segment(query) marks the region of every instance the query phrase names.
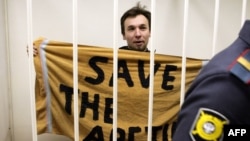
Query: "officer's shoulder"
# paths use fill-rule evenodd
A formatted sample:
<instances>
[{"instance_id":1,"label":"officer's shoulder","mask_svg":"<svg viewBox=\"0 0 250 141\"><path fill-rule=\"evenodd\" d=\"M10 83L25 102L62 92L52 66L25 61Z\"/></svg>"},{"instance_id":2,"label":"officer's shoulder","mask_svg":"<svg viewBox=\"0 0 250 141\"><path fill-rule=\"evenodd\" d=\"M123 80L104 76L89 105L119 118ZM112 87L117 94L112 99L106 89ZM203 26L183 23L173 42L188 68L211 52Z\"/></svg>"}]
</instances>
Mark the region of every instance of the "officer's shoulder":
<instances>
[{"instance_id":1,"label":"officer's shoulder","mask_svg":"<svg viewBox=\"0 0 250 141\"><path fill-rule=\"evenodd\" d=\"M250 85L250 49L248 49L244 50L238 57L236 57L230 65L229 68L230 73L237 77L239 79L244 83L248 85Z\"/></svg>"}]
</instances>

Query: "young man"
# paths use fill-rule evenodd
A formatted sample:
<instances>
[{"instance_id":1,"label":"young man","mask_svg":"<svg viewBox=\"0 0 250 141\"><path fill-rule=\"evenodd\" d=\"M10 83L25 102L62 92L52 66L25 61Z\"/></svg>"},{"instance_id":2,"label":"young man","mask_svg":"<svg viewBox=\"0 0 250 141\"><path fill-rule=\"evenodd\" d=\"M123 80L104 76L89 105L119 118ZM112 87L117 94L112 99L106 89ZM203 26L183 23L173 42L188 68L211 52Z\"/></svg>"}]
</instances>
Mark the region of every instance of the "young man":
<instances>
[{"instance_id":1,"label":"young man","mask_svg":"<svg viewBox=\"0 0 250 141\"><path fill-rule=\"evenodd\" d=\"M205 67L201 71L186 94L185 100L181 108L177 122L177 126L174 134L173 141L219 141L228 139L233 140L245 141L244 137L250 136L250 111L249 113L250 105L250 21L247 20L241 30L238 37L230 46L213 57ZM234 128L244 129L246 125L249 130L244 130L244 134L239 135L234 130ZM231 128L233 130L227 130Z\"/></svg>"},{"instance_id":2,"label":"young man","mask_svg":"<svg viewBox=\"0 0 250 141\"><path fill-rule=\"evenodd\" d=\"M150 34L151 18L151 14L149 11L145 10L145 7L142 7L139 2L137 5L124 13L120 20L121 27L121 31L123 38L123 39L127 41L127 46L124 46L119 49L124 49L140 51L148 51L147 45L149 40Z\"/></svg>"},{"instance_id":3,"label":"young man","mask_svg":"<svg viewBox=\"0 0 250 141\"><path fill-rule=\"evenodd\" d=\"M120 47L120 49L134 50L139 51L144 51L148 52L149 51L147 47L148 41L149 41L151 25L151 13L145 9L145 5L143 8L140 4L141 3L136 3L138 4L134 7L133 7L127 11L123 14L120 20L121 27L121 31L123 38L123 39L127 41L127 46ZM35 57L38 53L37 49L34 45L33 49L33 53ZM28 46L27 48L27 53L28 51Z\"/></svg>"}]
</instances>

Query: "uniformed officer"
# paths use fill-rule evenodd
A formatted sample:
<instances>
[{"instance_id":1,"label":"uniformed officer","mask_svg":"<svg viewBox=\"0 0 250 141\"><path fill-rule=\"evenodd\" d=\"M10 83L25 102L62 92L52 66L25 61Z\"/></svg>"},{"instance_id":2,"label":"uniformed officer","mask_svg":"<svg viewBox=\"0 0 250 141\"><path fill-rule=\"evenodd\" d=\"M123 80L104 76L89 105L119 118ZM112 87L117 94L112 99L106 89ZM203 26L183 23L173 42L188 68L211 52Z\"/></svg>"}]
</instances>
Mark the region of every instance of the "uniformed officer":
<instances>
[{"instance_id":1,"label":"uniformed officer","mask_svg":"<svg viewBox=\"0 0 250 141\"><path fill-rule=\"evenodd\" d=\"M239 34L239 37L227 48L217 54L211 59L207 65L203 67L201 71L189 89L186 94L185 99L180 111L177 122L176 129L174 134L173 141L198 141L202 140L211 141L217 141L222 140L225 136L223 129L226 125L250 125L250 20L246 20Z\"/></svg>"}]
</instances>

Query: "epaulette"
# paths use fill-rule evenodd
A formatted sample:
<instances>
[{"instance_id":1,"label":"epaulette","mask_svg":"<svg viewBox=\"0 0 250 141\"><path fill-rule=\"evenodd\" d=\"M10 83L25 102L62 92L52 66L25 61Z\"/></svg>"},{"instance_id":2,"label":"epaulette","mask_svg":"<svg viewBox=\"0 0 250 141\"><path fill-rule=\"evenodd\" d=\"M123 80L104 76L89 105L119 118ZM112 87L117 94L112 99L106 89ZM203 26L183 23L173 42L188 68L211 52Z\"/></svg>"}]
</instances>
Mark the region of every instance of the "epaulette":
<instances>
[{"instance_id":1,"label":"epaulette","mask_svg":"<svg viewBox=\"0 0 250 141\"><path fill-rule=\"evenodd\" d=\"M241 55L236 59L233 65L230 69L230 72L236 76L238 78L245 83L245 84L250 85L250 49L246 49L248 50L243 51Z\"/></svg>"}]
</instances>

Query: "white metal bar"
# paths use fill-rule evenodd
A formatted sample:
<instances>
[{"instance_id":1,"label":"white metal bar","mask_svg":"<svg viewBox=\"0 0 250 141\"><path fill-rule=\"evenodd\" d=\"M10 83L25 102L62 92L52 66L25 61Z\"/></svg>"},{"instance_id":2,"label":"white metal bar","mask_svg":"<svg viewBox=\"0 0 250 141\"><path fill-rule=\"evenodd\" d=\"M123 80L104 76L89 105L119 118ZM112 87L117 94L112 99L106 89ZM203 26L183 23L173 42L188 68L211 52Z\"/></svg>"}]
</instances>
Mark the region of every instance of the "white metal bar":
<instances>
[{"instance_id":1,"label":"white metal bar","mask_svg":"<svg viewBox=\"0 0 250 141\"><path fill-rule=\"evenodd\" d=\"M113 88L113 133L112 138L113 136L113 141L116 141L117 139L117 123L118 99L118 88L117 84L118 70L117 71L118 65L118 53L117 44L118 38L117 34L118 24L117 25L118 17L118 0L114 0L113 3L113 36L113 85L114 83Z\"/></svg>"},{"instance_id":2,"label":"white metal bar","mask_svg":"<svg viewBox=\"0 0 250 141\"><path fill-rule=\"evenodd\" d=\"M242 3L242 12L241 21L241 25L242 27L244 23L246 18L246 10L247 4L247 0L243 0Z\"/></svg>"},{"instance_id":3,"label":"white metal bar","mask_svg":"<svg viewBox=\"0 0 250 141\"><path fill-rule=\"evenodd\" d=\"M150 52L150 79L149 85L150 83L149 92L149 99L148 118L148 131L147 140L150 141L152 140L152 130L153 112L153 105L154 87L154 50L155 32L155 12L156 2L155 0L151 0L151 33Z\"/></svg>"},{"instance_id":4,"label":"white metal bar","mask_svg":"<svg viewBox=\"0 0 250 141\"><path fill-rule=\"evenodd\" d=\"M46 62L47 58L46 60L46 52L45 50L49 41L50 40L44 40L40 46L39 51L40 59L42 67L42 71L44 80L44 86L46 93L46 108L47 116L46 114L47 120L47 131L50 133L52 133L52 121L51 104L51 90L49 86L49 81L48 70Z\"/></svg>"},{"instance_id":5,"label":"white metal bar","mask_svg":"<svg viewBox=\"0 0 250 141\"><path fill-rule=\"evenodd\" d=\"M77 46L78 42L77 24L78 20L77 15L77 0L73 0L73 75L74 93L74 139L75 141L79 141L79 124L78 107L78 49L77 51L78 45Z\"/></svg>"},{"instance_id":6,"label":"white metal bar","mask_svg":"<svg viewBox=\"0 0 250 141\"><path fill-rule=\"evenodd\" d=\"M183 30L183 36L182 53L182 63L181 80L181 87L180 96L181 94L180 99L180 104L181 106L184 100L185 92L185 85L186 69L186 46L187 32L188 22L189 0L185 0L184 3L184 13Z\"/></svg>"},{"instance_id":7,"label":"white metal bar","mask_svg":"<svg viewBox=\"0 0 250 141\"><path fill-rule=\"evenodd\" d=\"M9 39L9 25L8 20L9 22L8 15L8 4L7 0L4 0L4 13L5 23L4 21L5 27L5 36L6 50L6 54L7 60L6 58L7 70L7 78L8 94L8 99L9 117L9 124L10 130L9 128L10 135L9 133L10 139L10 140L14 140L14 133L13 116L13 111L12 94L11 79L12 78L11 75L10 66L11 68L10 61L10 56Z\"/></svg>"},{"instance_id":8,"label":"white metal bar","mask_svg":"<svg viewBox=\"0 0 250 141\"><path fill-rule=\"evenodd\" d=\"M214 24L213 35L212 50L212 56L214 56L216 52L217 34L218 36L218 28L219 14L220 0L215 0L215 5L214 20Z\"/></svg>"},{"instance_id":9,"label":"white metal bar","mask_svg":"<svg viewBox=\"0 0 250 141\"><path fill-rule=\"evenodd\" d=\"M32 131L32 139L33 141L37 141L37 133L36 116L36 107L35 100L34 83L35 85L34 80L35 76L33 66L34 63L33 58L33 32L32 12L32 0L28 0L26 1L27 5L27 10L26 8L27 16L27 38L29 53L29 87L30 97L31 113Z\"/></svg>"}]
</instances>

